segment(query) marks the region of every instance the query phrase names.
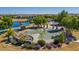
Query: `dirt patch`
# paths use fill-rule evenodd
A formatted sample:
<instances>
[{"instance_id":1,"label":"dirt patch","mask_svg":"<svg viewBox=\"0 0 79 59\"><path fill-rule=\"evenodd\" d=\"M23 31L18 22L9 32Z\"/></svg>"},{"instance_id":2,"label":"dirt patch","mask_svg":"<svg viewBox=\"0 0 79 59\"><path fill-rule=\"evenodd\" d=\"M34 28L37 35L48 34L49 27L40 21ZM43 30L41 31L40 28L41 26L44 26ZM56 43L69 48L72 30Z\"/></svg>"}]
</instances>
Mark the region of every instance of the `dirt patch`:
<instances>
[{"instance_id":1,"label":"dirt patch","mask_svg":"<svg viewBox=\"0 0 79 59\"><path fill-rule=\"evenodd\" d=\"M1 51L21 51L25 50L18 47L14 46L10 44L7 44L1 43L1 41L5 39L5 37L4 39L5 34L4 34L0 35L0 52Z\"/></svg>"},{"instance_id":2,"label":"dirt patch","mask_svg":"<svg viewBox=\"0 0 79 59\"><path fill-rule=\"evenodd\" d=\"M51 49L54 51L79 51L79 43L74 42L65 47L61 48Z\"/></svg>"},{"instance_id":3,"label":"dirt patch","mask_svg":"<svg viewBox=\"0 0 79 59\"><path fill-rule=\"evenodd\" d=\"M72 31L73 36L75 36L78 40L79 38L79 31Z\"/></svg>"}]
</instances>

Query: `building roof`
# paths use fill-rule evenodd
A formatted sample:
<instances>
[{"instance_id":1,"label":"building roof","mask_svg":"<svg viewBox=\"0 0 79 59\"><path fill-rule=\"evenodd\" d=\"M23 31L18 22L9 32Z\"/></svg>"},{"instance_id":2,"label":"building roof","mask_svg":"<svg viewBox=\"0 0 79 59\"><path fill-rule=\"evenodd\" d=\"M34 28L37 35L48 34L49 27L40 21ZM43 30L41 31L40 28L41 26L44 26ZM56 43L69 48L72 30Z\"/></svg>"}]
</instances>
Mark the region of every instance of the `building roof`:
<instances>
[{"instance_id":1,"label":"building roof","mask_svg":"<svg viewBox=\"0 0 79 59\"><path fill-rule=\"evenodd\" d=\"M50 25L59 25L59 23L54 21L49 22Z\"/></svg>"}]
</instances>

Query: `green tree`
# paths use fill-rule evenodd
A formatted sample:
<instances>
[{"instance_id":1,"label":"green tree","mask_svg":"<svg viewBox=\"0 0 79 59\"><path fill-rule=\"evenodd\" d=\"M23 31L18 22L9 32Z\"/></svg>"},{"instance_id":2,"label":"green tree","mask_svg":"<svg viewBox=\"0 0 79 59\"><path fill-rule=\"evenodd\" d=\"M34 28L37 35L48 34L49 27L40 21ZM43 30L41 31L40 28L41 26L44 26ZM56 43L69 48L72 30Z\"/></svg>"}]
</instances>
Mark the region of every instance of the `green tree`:
<instances>
[{"instance_id":1,"label":"green tree","mask_svg":"<svg viewBox=\"0 0 79 59\"><path fill-rule=\"evenodd\" d=\"M13 25L13 21L11 17L4 16L2 20L3 21L5 26L7 27L5 28L9 28Z\"/></svg>"},{"instance_id":2,"label":"green tree","mask_svg":"<svg viewBox=\"0 0 79 59\"><path fill-rule=\"evenodd\" d=\"M68 11L67 13L64 9L61 13L59 13L56 20L61 23L62 19L67 16L68 16Z\"/></svg>"},{"instance_id":3,"label":"green tree","mask_svg":"<svg viewBox=\"0 0 79 59\"><path fill-rule=\"evenodd\" d=\"M66 16L68 17L65 17L62 19L61 24L69 28L72 27L72 17L70 16Z\"/></svg>"},{"instance_id":4,"label":"green tree","mask_svg":"<svg viewBox=\"0 0 79 59\"><path fill-rule=\"evenodd\" d=\"M68 28L73 29L78 29L79 23L79 19L77 17L73 16L67 16L63 18L61 22L62 25Z\"/></svg>"},{"instance_id":5,"label":"green tree","mask_svg":"<svg viewBox=\"0 0 79 59\"><path fill-rule=\"evenodd\" d=\"M59 41L60 43L64 43L66 39L65 34L62 32L59 37Z\"/></svg>"},{"instance_id":6,"label":"green tree","mask_svg":"<svg viewBox=\"0 0 79 59\"><path fill-rule=\"evenodd\" d=\"M57 15L53 15L52 17L51 15L52 20L56 20L57 19Z\"/></svg>"},{"instance_id":7,"label":"green tree","mask_svg":"<svg viewBox=\"0 0 79 59\"><path fill-rule=\"evenodd\" d=\"M8 27L4 26L7 24L3 22L3 21L1 22L0 23L0 29L4 29Z\"/></svg>"},{"instance_id":8,"label":"green tree","mask_svg":"<svg viewBox=\"0 0 79 59\"><path fill-rule=\"evenodd\" d=\"M47 22L48 22L46 18L44 17L43 16L41 20L42 20L43 27L45 27L46 24L47 26Z\"/></svg>"},{"instance_id":9,"label":"green tree","mask_svg":"<svg viewBox=\"0 0 79 59\"><path fill-rule=\"evenodd\" d=\"M36 26L37 24L39 28L40 24L41 26L46 24L47 23L47 19L43 16L37 16L33 18L33 22Z\"/></svg>"},{"instance_id":10,"label":"green tree","mask_svg":"<svg viewBox=\"0 0 79 59\"><path fill-rule=\"evenodd\" d=\"M75 29L79 29L79 21L78 17L74 16L73 20L74 20L72 24L73 28Z\"/></svg>"}]
</instances>

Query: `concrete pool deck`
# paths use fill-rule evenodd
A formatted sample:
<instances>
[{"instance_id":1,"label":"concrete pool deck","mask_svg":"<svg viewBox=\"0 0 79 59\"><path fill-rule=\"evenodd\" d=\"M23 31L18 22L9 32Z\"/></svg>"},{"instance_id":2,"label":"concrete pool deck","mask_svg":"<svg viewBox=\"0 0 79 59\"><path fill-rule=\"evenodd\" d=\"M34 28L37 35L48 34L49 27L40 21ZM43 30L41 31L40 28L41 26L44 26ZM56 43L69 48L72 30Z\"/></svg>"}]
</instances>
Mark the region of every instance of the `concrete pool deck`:
<instances>
[{"instance_id":1,"label":"concrete pool deck","mask_svg":"<svg viewBox=\"0 0 79 59\"><path fill-rule=\"evenodd\" d=\"M28 29L26 33L34 38L33 42L35 42L35 43L39 40L39 36L43 34L40 34L37 30L29 29ZM47 32L47 29L45 34L42 35L44 35L43 38L46 42L47 43L53 42L53 39L50 37L55 36L62 34L60 33L62 32L51 33ZM39 28L39 30L40 30L40 29Z\"/></svg>"}]
</instances>

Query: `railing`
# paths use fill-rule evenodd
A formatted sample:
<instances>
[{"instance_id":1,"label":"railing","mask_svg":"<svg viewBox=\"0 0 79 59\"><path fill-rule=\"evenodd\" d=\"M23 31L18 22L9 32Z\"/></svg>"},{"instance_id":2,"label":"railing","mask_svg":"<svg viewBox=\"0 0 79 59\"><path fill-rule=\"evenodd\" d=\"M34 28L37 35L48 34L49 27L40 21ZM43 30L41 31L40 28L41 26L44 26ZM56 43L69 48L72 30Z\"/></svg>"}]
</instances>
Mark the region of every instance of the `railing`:
<instances>
[{"instance_id":1,"label":"railing","mask_svg":"<svg viewBox=\"0 0 79 59\"><path fill-rule=\"evenodd\" d=\"M7 29L2 29L4 30L0 30L0 34L2 32L5 32L9 30ZM19 27L14 27L16 28L12 28L15 30L22 29Z\"/></svg>"}]
</instances>

